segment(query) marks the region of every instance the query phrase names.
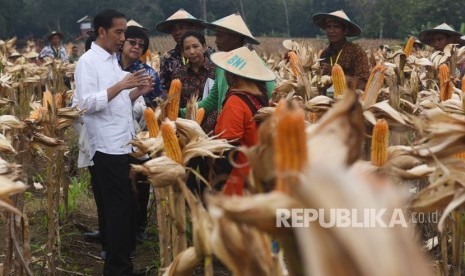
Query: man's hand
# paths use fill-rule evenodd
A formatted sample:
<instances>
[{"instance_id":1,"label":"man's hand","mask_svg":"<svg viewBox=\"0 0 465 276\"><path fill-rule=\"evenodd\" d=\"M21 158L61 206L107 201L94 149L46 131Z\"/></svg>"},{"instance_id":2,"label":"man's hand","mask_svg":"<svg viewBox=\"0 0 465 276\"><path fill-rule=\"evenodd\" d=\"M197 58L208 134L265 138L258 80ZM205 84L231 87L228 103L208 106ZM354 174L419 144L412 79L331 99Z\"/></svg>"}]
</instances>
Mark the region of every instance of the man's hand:
<instances>
[{"instance_id":1,"label":"man's hand","mask_svg":"<svg viewBox=\"0 0 465 276\"><path fill-rule=\"evenodd\" d=\"M150 79L154 79L150 76L145 74L145 69L141 69L131 74L127 74L119 83L120 83L122 88L121 90L128 89L141 86L146 85L150 82Z\"/></svg>"},{"instance_id":2,"label":"man's hand","mask_svg":"<svg viewBox=\"0 0 465 276\"><path fill-rule=\"evenodd\" d=\"M152 90L154 85L154 81L152 77L148 75L144 74L146 69L142 69L131 74L127 74L123 79L108 89L107 88L108 101L111 101L115 97L123 90L141 86L141 87L150 86L151 83ZM137 91L138 95L136 98L143 94ZM145 87L143 90L146 94L151 90L145 91ZM131 99L134 100L132 97L131 95ZM134 89L137 90L139 89Z\"/></svg>"},{"instance_id":3,"label":"man's hand","mask_svg":"<svg viewBox=\"0 0 465 276\"><path fill-rule=\"evenodd\" d=\"M148 94L150 92L154 89L155 81L155 80L153 77L149 76L147 77L149 78L141 82L137 85L135 89L133 89L130 93L130 97L132 101L136 100L139 96Z\"/></svg>"}]
</instances>

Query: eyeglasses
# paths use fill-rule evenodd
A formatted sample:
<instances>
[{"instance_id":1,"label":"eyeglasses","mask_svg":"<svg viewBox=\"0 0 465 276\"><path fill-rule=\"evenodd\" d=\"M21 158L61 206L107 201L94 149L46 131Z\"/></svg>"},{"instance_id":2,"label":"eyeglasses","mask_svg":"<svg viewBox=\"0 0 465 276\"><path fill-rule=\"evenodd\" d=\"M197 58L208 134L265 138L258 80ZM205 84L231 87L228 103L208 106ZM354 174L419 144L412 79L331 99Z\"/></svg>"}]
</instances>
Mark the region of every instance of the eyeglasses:
<instances>
[{"instance_id":1,"label":"eyeglasses","mask_svg":"<svg viewBox=\"0 0 465 276\"><path fill-rule=\"evenodd\" d=\"M132 46L133 46L133 47L137 45L141 48L144 48L145 44L146 43L140 43L134 40L129 39L125 40Z\"/></svg>"}]
</instances>

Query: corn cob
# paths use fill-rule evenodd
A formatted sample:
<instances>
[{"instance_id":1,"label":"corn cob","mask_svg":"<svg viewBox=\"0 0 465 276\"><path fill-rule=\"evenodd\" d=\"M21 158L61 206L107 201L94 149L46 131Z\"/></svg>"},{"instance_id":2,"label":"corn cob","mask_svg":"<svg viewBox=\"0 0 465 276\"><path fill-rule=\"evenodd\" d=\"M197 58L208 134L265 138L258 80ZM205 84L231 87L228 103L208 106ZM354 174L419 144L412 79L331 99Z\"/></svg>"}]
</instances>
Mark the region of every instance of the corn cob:
<instances>
[{"instance_id":1,"label":"corn cob","mask_svg":"<svg viewBox=\"0 0 465 276\"><path fill-rule=\"evenodd\" d=\"M310 123L314 124L315 123L317 122L317 114L314 112L310 112L309 115L309 119Z\"/></svg>"},{"instance_id":2,"label":"corn cob","mask_svg":"<svg viewBox=\"0 0 465 276\"><path fill-rule=\"evenodd\" d=\"M372 105L376 103L379 93L384 81L384 73L386 70L386 68L383 63L379 63L373 68L371 72L362 97L362 100L367 107Z\"/></svg>"},{"instance_id":3,"label":"corn cob","mask_svg":"<svg viewBox=\"0 0 465 276\"><path fill-rule=\"evenodd\" d=\"M199 125L201 124L203 120L205 115L205 111L204 108L201 108L197 110L196 116L196 120Z\"/></svg>"},{"instance_id":4,"label":"corn cob","mask_svg":"<svg viewBox=\"0 0 465 276\"><path fill-rule=\"evenodd\" d=\"M170 85L170 88L168 94L169 103L166 106L166 111L167 117L173 121L177 120L179 109L179 107L181 92L182 85L180 80L178 79L173 79Z\"/></svg>"},{"instance_id":5,"label":"corn cob","mask_svg":"<svg viewBox=\"0 0 465 276\"><path fill-rule=\"evenodd\" d=\"M415 37L410 37L406 45L405 44L404 52L407 58L410 55L414 44L415 39L413 38Z\"/></svg>"},{"instance_id":6,"label":"corn cob","mask_svg":"<svg viewBox=\"0 0 465 276\"><path fill-rule=\"evenodd\" d=\"M144 112L144 117L146 122L147 128L149 132L149 136L150 138L154 138L158 136L159 130L159 129L155 113L153 109L149 107L147 107Z\"/></svg>"},{"instance_id":7,"label":"corn cob","mask_svg":"<svg viewBox=\"0 0 465 276\"><path fill-rule=\"evenodd\" d=\"M63 97L62 93L56 93L54 99L55 97L55 101L57 108L62 108L63 106Z\"/></svg>"},{"instance_id":8,"label":"corn cob","mask_svg":"<svg viewBox=\"0 0 465 276\"><path fill-rule=\"evenodd\" d=\"M439 67L439 75L440 97L441 101L445 101L451 98L452 97L453 89L453 85L450 80L450 72L449 67L445 64L441 64Z\"/></svg>"},{"instance_id":9,"label":"corn cob","mask_svg":"<svg viewBox=\"0 0 465 276\"><path fill-rule=\"evenodd\" d=\"M331 73L334 87L334 97L341 96L346 88L346 81L345 76L343 70L341 66L337 64L335 64L332 68L332 69Z\"/></svg>"},{"instance_id":10,"label":"corn cob","mask_svg":"<svg viewBox=\"0 0 465 276\"><path fill-rule=\"evenodd\" d=\"M302 109L291 110L286 107L284 101L281 101L278 106L276 117L277 121L276 128L276 137L274 143L275 156L274 157L275 168L277 176L276 185L275 189L283 192L289 194L291 193L291 186L299 184L295 174L299 174L307 163L307 152L305 128L304 113Z\"/></svg>"},{"instance_id":11,"label":"corn cob","mask_svg":"<svg viewBox=\"0 0 465 276\"><path fill-rule=\"evenodd\" d=\"M182 164L182 154L178 139L175 132L174 127L173 127L171 122L166 122L166 121L162 123L161 128L162 138L164 143L164 147L166 156L170 158L180 164Z\"/></svg>"},{"instance_id":12,"label":"corn cob","mask_svg":"<svg viewBox=\"0 0 465 276\"><path fill-rule=\"evenodd\" d=\"M50 91L49 92L48 90L43 93L43 97L42 102L43 106L47 112L49 109L49 105L53 110L55 107L55 102L53 97Z\"/></svg>"},{"instance_id":13,"label":"corn cob","mask_svg":"<svg viewBox=\"0 0 465 276\"><path fill-rule=\"evenodd\" d=\"M456 158L465 160L465 152L462 152L454 154L455 159Z\"/></svg>"},{"instance_id":14,"label":"corn cob","mask_svg":"<svg viewBox=\"0 0 465 276\"><path fill-rule=\"evenodd\" d=\"M379 119L376 123L373 129L372 137L371 150L371 161L373 165L378 167L382 166L387 162L388 158L389 134L389 127L387 123L384 119Z\"/></svg>"},{"instance_id":15,"label":"corn cob","mask_svg":"<svg viewBox=\"0 0 465 276\"><path fill-rule=\"evenodd\" d=\"M294 51L291 51L287 53L289 60L292 73L295 78L296 78L301 75L302 70L302 66L300 60L297 55Z\"/></svg>"}]
</instances>

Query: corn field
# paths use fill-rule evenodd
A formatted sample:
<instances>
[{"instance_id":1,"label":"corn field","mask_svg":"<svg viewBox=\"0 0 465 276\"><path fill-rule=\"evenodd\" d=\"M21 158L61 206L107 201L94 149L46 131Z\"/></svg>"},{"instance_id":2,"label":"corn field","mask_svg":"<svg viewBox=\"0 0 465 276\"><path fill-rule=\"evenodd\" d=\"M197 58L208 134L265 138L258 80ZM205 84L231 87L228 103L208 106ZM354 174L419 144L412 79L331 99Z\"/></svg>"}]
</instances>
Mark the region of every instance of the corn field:
<instances>
[{"instance_id":1,"label":"corn field","mask_svg":"<svg viewBox=\"0 0 465 276\"><path fill-rule=\"evenodd\" d=\"M269 38L256 49L267 64L278 75L270 106L259 110L255 117L260 123L258 144L249 148L232 146L228 141L205 133L200 126L204 113L193 98L188 104L185 118L178 117L182 82L173 80L166 100L160 100L156 110L148 108L144 114L148 129L139 133L131 142L135 149L134 158L149 154L151 159L144 164L132 166L131 175L142 174L146 176L154 192L158 246L158 275L191 275L200 266L205 275L215 275L214 259L219 259L232 275L460 275L464 272L465 198L465 80L455 78L456 66L465 62L465 48L449 44L442 53L413 49L411 43L385 50L378 45L399 43L392 41L360 41L369 58L371 74L364 91L351 88L342 69L335 67L332 75L322 75L318 55L325 45L325 41L298 39L293 43L294 52L285 60L282 39ZM41 274L60 275L56 262L60 257L60 233L59 204L68 206L65 161L70 144L64 133L84 111L68 107L73 91L74 64L49 59L39 66L22 57L11 63L7 58L16 43L13 38L0 43L0 208L6 238L4 252L0 254L0 275L35 275L31 262L42 267ZM187 165L194 158L230 158L223 154L231 149L244 152L252 171L246 180L245 196L227 196L214 191L215 181L201 178L209 191L202 200L185 186L189 174L198 173ZM33 256L30 245L31 232L25 207L28 203L26 196L37 159L45 166L47 240L42 256ZM334 209L356 210L385 210L377 224L366 227L324 227L324 222L330 220ZM174 46L168 38L151 38L151 59L147 62L158 71L160 54ZM278 227L278 220L285 224L299 221L299 215L291 210L318 210L318 220L312 220L303 227ZM413 214L429 214L440 213L438 221L422 224L411 219ZM320 90L334 84L334 97L320 96ZM290 215L283 220L276 210L287 211ZM63 79L70 79L71 90L64 83ZM210 36L206 42L215 45Z\"/></svg>"}]
</instances>

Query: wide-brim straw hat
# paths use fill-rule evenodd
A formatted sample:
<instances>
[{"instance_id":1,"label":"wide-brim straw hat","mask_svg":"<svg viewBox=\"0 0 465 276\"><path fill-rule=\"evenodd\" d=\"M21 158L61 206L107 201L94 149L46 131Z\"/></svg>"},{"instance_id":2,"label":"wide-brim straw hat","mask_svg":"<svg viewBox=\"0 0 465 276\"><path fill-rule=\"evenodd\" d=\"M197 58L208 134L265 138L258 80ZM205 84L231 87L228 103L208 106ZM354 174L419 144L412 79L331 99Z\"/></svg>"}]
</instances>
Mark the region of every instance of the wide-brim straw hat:
<instances>
[{"instance_id":1,"label":"wide-brim straw hat","mask_svg":"<svg viewBox=\"0 0 465 276\"><path fill-rule=\"evenodd\" d=\"M58 32L54 31L52 31L48 36L48 40L50 41L52 37L56 35L60 37L61 41L64 37L63 33Z\"/></svg>"},{"instance_id":2,"label":"wide-brim straw hat","mask_svg":"<svg viewBox=\"0 0 465 276\"><path fill-rule=\"evenodd\" d=\"M441 33L459 38L463 35L459 32L455 31L451 26L445 23L443 23L431 29L428 29L424 30L419 33L419 39L422 43L427 44L429 45L431 41L430 40L430 36L433 34L437 33Z\"/></svg>"},{"instance_id":3,"label":"wide-brim straw hat","mask_svg":"<svg viewBox=\"0 0 465 276\"><path fill-rule=\"evenodd\" d=\"M264 61L258 55L255 50L250 49L247 47L241 47L228 52L217 52L212 54L210 58L213 63L226 71L238 76L253 80L260 81L272 81L276 79L275 73L265 65Z\"/></svg>"},{"instance_id":4,"label":"wide-brim straw hat","mask_svg":"<svg viewBox=\"0 0 465 276\"><path fill-rule=\"evenodd\" d=\"M132 19L127 22L127 27L132 26L138 27L142 29L147 32L149 31L149 28L144 27L140 24L134 20Z\"/></svg>"},{"instance_id":5,"label":"wide-brim straw hat","mask_svg":"<svg viewBox=\"0 0 465 276\"><path fill-rule=\"evenodd\" d=\"M359 36L360 35L362 31L360 27L357 24L350 20L346 13L342 10L340 10L330 13L317 13L313 15L313 21L315 25L322 29L325 29L328 18L329 19L339 20L347 24L348 29L348 33L345 35L349 37L355 36Z\"/></svg>"},{"instance_id":6,"label":"wide-brim straw hat","mask_svg":"<svg viewBox=\"0 0 465 276\"><path fill-rule=\"evenodd\" d=\"M253 36L239 13L235 13L230 15L210 23L203 23L203 25L210 29L217 30L221 30L232 33L240 35L245 37L245 42L253 44L260 44L260 42Z\"/></svg>"},{"instance_id":7,"label":"wide-brim straw hat","mask_svg":"<svg viewBox=\"0 0 465 276\"><path fill-rule=\"evenodd\" d=\"M290 51L295 51L299 48L299 44L295 41L290 39L287 39L283 41L282 44L284 48Z\"/></svg>"},{"instance_id":8,"label":"wide-brim straw hat","mask_svg":"<svg viewBox=\"0 0 465 276\"><path fill-rule=\"evenodd\" d=\"M38 58L39 56L39 52L38 54L35 50L31 50L31 51L24 54L22 55L26 58L29 59Z\"/></svg>"},{"instance_id":9,"label":"wide-brim straw hat","mask_svg":"<svg viewBox=\"0 0 465 276\"><path fill-rule=\"evenodd\" d=\"M170 34L171 32L171 28L174 23L181 22L187 22L191 23L196 24L203 28L202 24L204 21L196 18L189 13L183 9L180 9L172 15L167 19L156 24L156 29L161 32Z\"/></svg>"},{"instance_id":10,"label":"wide-brim straw hat","mask_svg":"<svg viewBox=\"0 0 465 276\"><path fill-rule=\"evenodd\" d=\"M11 58L23 56L15 49L11 50L11 51L8 57Z\"/></svg>"}]
</instances>

